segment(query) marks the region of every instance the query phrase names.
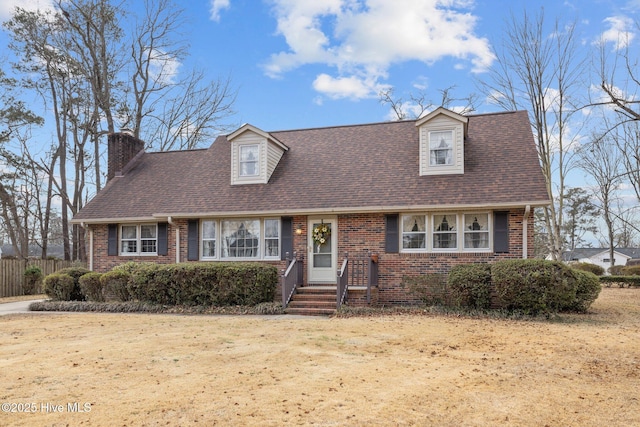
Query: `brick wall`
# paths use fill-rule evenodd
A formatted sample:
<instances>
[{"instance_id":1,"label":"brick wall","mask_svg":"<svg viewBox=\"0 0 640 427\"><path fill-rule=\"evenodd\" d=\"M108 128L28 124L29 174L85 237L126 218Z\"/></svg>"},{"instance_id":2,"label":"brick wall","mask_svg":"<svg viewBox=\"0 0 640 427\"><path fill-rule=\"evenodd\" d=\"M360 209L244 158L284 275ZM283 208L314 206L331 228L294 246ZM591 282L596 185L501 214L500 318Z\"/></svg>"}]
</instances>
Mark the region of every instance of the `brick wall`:
<instances>
[{"instance_id":1,"label":"brick wall","mask_svg":"<svg viewBox=\"0 0 640 427\"><path fill-rule=\"evenodd\" d=\"M369 252L379 255L379 287L377 297L379 303L384 305L416 302L402 285L403 276L416 276L428 273L447 273L453 265L471 263L490 263L501 259L522 258L523 252L522 226L524 210L511 210L509 217L509 252L504 254L486 253L385 253L385 215L381 213L338 215L338 265L341 265L345 252L352 256L362 256ZM93 267L95 271L107 271L114 266L128 261L170 263L174 263L176 259L176 228L180 234L180 262L187 262L187 220L175 220L168 228L168 256L107 256L107 225L91 225L94 235L94 252ZM293 221L293 230L301 230L300 235L294 231L294 251L303 256L305 265L305 283L307 274L307 216L294 216ZM528 255L533 256L533 213L531 211L528 226ZM277 266L281 271L285 266L285 261L264 261ZM276 300L280 299L280 294L276 294Z\"/></svg>"}]
</instances>

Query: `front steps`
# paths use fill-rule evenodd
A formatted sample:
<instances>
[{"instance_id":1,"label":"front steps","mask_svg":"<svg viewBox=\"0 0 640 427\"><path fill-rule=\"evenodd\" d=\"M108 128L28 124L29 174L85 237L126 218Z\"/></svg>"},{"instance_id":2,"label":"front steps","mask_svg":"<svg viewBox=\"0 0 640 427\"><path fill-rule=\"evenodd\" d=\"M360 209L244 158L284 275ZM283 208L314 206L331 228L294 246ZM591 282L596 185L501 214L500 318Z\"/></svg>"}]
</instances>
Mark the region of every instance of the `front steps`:
<instances>
[{"instance_id":1,"label":"front steps","mask_svg":"<svg viewBox=\"0 0 640 427\"><path fill-rule=\"evenodd\" d=\"M316 285L309 285L296 288L296 292L292 297L287 307L284 311L288 314L307 315L320 315L329 316L336 313L336 285L328 285L324 286Z\"/></svg>"}]
</instances>

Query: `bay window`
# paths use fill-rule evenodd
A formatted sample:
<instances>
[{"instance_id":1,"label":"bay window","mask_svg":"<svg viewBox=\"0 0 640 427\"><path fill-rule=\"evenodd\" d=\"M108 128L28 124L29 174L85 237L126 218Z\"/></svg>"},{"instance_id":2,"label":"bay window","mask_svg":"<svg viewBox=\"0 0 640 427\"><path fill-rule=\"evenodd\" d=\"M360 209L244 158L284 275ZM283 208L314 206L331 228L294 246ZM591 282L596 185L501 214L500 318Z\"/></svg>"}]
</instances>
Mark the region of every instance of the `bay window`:
<instances>
[{"instance_id":1,"label":"bay window","mask_svg":"<svg viewBox=\"0 0 640 427\"><path fill-rule=\"evenodd\" d=\"M200 228L200 258L204 260L223 259L280 259L281 245L281 231L280 218L266 219L240 219L202 220Z\"/></svg>"}]
</instances>

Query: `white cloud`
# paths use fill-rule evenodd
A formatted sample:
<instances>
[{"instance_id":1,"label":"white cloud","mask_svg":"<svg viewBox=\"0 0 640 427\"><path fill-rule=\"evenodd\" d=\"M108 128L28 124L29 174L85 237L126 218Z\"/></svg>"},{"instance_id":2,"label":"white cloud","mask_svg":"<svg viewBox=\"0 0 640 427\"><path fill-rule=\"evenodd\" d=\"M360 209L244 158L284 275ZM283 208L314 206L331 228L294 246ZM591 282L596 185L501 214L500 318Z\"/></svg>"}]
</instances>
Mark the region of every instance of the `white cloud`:
<instances>
[{"instance_id":1,"label":"white cloud","mask_svg":"<svg viewBox=\"0 0 640 427\"><path fill-rule=\"evenodd\" d=\"M635 33L631 30L634 28L634 20L625 16L612 16L604 19L604 22L610 27L601 34L600 40L605 43L613 43L615 50L620 50L626 48L635 37Z\"/></svg>"},{"instance_id":2,"label":"white cloud","mask_svg":"<svg viewBox=\"0 0 640 427\"><path fill-rule=\"evenodd\" d=\"M277 33L285 38L289 50L273 54L265 66L266 74L272 77L279 77L286 72L307 64L323 64L337 69L334 77L324 74L317 77L314 87L318 90L328 89L326 94L331 97L364 97L378 94L364 89L375 90L380 84L378 80L384 79L391 65L408 61L417 60L430 65L446 57L458 58L456 68L466 67L475 72L485 71L495 59L487 39L476 36L473 32L477 19L474 15L461 11L472 6L470 0L394 0L328 0L320 2L316 0L273 0L275 13L277 17ZM347 90L342 96L338 91L340 86Z\"/></svg>"},{"instance_id":3,"label":"white cloud","mask_svg":"<svg viewBox=\"0 0 640 427\"><path fill-rule=\"evenodd\" d=\"M0 20L3 21L9 20L12 17L16 7L19 7L26 10L33 11L39 10L43 11L48 10L53 10L53 0L2 0L0 3Z\"/></svg>"},{"instance_id":4,"label":"white cloud","mask_svg":"<svg viewBox=\"0 0 640 427\"><path fill-rule=\"evenodd\" d=\"M317 91L333 99L347 98L356 99L360 99L378 95L383 90L387 89L389 85L379 84L375 78L364 78L356 76L342 77L335 78L324 73L317 76L313 84L313 88Z\"/></svg>"},{"instance_id":5,"label":"white cloud","mask_svg":"<svg viewBox=\"0 0 640 427\"><path fill-rule=\"evenodd\" d=\"M146 51L150 58L149 75L155 81L161 84L171 84L175 82L179 74L179 70L181 63L175 58L160 50L154 49L152 52Z\"/></svg>"},{"instance_id":6,"label":"white cloud","mask_svg":"<svg viewBox=\"0 0 640 427\"><path fill-rule=\"evenodd\" d=\"M220 20L220 11L230 8L230 0L210 0L210 19L217 22Z\"/></svg>"}]
</instances>

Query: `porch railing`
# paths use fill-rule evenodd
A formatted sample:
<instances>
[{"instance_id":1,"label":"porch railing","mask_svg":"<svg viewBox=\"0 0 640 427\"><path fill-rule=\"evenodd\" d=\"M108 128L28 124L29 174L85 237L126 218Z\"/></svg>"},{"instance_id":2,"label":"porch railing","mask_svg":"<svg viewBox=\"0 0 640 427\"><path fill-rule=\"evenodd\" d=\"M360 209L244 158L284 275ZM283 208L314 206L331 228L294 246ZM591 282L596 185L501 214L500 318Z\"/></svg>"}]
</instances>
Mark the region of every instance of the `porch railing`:
<instances>
[{"instance_id":1,"label":"porch railing","mask_svg":"<svg viewBox=\"0 0 640 427\"><path fill-rule=\"evenodd\" d=\"M294 252L292 257L287 251L285 256L287 268L282 271L282 305L286 308L296 290L296 287L303 282L303 259Z\"/></svg>"},{"instance_id":2,"label":"porch railing","mask_svg":"<svg viewBox=\"0 0 640 427\"><path fill-rule=\"evenodd\" d=\"M341 269L337 271L337 308L340 308L347 298L349 286L366 287L367 304L371 302L371 289L378 286L378 255L369 253L363 257L358 257L350 258L346 252Z\"/></svg>"}]
</instances>

